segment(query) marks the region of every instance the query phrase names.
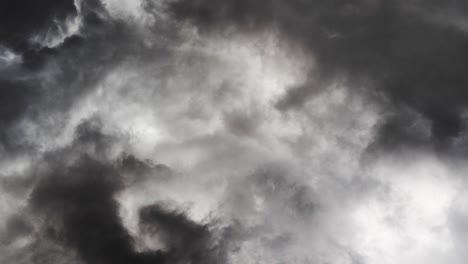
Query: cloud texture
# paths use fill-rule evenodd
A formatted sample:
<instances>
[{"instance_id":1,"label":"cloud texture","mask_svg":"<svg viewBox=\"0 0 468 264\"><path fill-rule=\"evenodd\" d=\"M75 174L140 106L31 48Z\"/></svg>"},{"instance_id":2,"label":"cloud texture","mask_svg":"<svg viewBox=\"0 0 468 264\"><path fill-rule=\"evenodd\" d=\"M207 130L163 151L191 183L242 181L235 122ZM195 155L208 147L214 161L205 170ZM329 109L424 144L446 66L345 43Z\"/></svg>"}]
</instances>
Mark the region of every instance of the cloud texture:
<instances>
[{"instance_id":1,"label":"cloud texture","mask_svg":"<svg viewBox=\"0 0 468 264\"><path fill-rule=\"evenodd\" d=\"M468 203L465 158L467 154L468 6L463 1L413 0L287 0L106 0L24 1L5 1L0 4L0 263L30 264L43 263L105 264L216 263L419 264L465 263L466 255Z\"/></svg>"}]
</instances>

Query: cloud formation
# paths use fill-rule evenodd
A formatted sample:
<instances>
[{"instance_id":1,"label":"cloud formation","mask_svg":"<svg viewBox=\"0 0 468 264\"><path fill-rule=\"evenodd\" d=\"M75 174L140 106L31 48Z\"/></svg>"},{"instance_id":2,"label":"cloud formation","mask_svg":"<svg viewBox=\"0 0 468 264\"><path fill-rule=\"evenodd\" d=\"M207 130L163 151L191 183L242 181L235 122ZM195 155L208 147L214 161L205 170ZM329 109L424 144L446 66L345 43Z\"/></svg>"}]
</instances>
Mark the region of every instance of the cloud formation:
<instances>
[{"instance_id":1,"label":"cloud formation","mask_svg":"<svg viewBox=\"0 0 468 264\"><path fill-rule=\"evenodd\" d=\"M0 4L0 263L64 263L87 264L126 263L370 263L464 263L467 213L465 188L466 122L467 46L466 14L468 6L460 1L340 0L327 1L225 0L93 0L51 1L10 1Z\"/></svg>"}]
</instances>

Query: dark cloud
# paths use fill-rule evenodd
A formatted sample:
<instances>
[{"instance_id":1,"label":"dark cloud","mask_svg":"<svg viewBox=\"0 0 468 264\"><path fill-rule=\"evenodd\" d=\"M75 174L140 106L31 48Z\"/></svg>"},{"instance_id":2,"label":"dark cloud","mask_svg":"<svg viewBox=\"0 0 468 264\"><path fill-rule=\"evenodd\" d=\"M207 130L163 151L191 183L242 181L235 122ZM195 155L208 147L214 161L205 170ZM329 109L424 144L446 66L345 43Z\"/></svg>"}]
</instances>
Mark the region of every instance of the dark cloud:
<instances>
[{"instance_id":1,"label":"dark cloud","mask_svg":"<svg viewBox=\"0 0 468 264\"><path fill-rule=\"evenodd\" d=\"M295 108L300 107L306 102L309 97L319 94L323 90L323 86L327 85L324 83L318 83L314 81L310 81L289 89L286 93L281 99L276 102L276 106L279 110L284 111L290 110Z\"/></svg>"},{"instance_id":2,"label":"dark cloud","mask_svg":"<svg viewBox=\"0 0 468 264\"><path fill-rule=\"evenodd\" d=\"M137 178L130 182L125 180L124 174L132 173L141 177L153 170L157 173L169 169L163 165L154 166L138 159L131 155L125 154L122 159L111 161L105 159L105 150L112 145L113 138L101 132L98 120L89 120L78 126L74 144L68 148L47 154L38 169L32 176L37 180L29 197L30 217L18 216L10 217L7 234L2 235L4 245L19 237L36 233L32 246L43 243L47 240L65 247L77 253L75 261L83 261L90 264L97 263L187 263L220 263L224 255L224 249L212 233L208 224L199 224L192 221L181 211L165 209L157 204L140 208L140 225L141 231L163 241L165 245L164 250L149 250L137 252L134 239L125 228L119 215L119 206L114 196L130 184L134 184L142 180ZM40 248L28 248L35 252L36 259L42 254L49 258L53 257L52 253ZM30 224L31 219L37 219L32 222L40 230L34 231ZM87 145L87 151L82 150ZM38 218L42 224L38 225Z\"/></svg>"},{"instance_id":3,"label":"dark cloud","mask_svg":"<svg viewBox=\"0 0 468 264\"><path fill-rule=\"evenodd\" d=\"M19 81L12 81L4 80L0 82L1 91L0 89L0 121L3 126L7 125L16 119L17 116L22 114L32 102L33 99L36 92L34 89L23 82Z\"/></svg>"},{"instance_id":4,"label":"dark cloud","mask_svg":"<svg viewBox=\"0 0 468 264\"><path fill-rule=\"evenodd\" d=\"M407 161L384 160L378 155L402 146L425 153L447 152L462 156L466 154L468 62L467 3L455 0L288 0L206 0L132 1L68 0L0 2L0 199L7 201L0 204L0 221L0 261L8 263L142 264L173 263L373 263L375 259L413 259L413 255L395 256L380 233L394 235L396 248L421 240L439 243L432 230L449 206L428 200L434 212L419 203L441 187L448 205L453 196L451 173L440 160L424 157L414 164L410 153L397 158ZM464 235L463 214L452 216L450 230ZM445 176L436 179L427 170ZM70 22L76 23L74 30L67 30ZM424 243L418 252L428 253ZM372 246L361 241L378 241Z\"/></svg>"},{"instance_id":5,"label":"dark cloud","mask_svg":"<svg viewBox=\"0 0 468 264\"><path fill-rule=\"evenodd\" d=\"M75 248L82 259L87 263L164 263L164 258L161 253L156 252L144 254L139 254L134 251L131 237L121 223L118 214L118 205L113 199L113 194L121 188L119 180L118 171L110 166L91 159L85 156L80 158L76 163L69 167L56 168L51 174L45 176L34 189L31 198L31 202L35 208L51 215L57 214L59 225L50 227L50 234L70 247Z\"/></svg>"},{"instance_id":6,"label":"dark cloud","mask_svg":"<svg viewBox=\"0 0 468 264\"><path fill-rule=\"evenodd\" d=\"M28 82L19 80L4 80L0 79L0 144L3 145L0 149L1 152L3 146L3 151L13 152L18 149L22 149L25 143L13 133L9 133L7 129L11 124L17 121L18 117L25 113L35 100L35 96L39 95L40 92L33 87Z\"/></svg>"},{"instance_id":7,"label":"dark cloud","mask_svg":"<svg viewBox=\"0 0 468 264\"><path fill-rule=\"evenodd\" d=\"M276 1L272 0L258 1L221 1L200 0L196 1L175 1L171 7L175 17L192 21L203 30L212 32L219 29L232 28L241 30L278 29L292 40L301 42L312 52L319 65L318 69L319 83L345 75L351 82L367 80L373 94L384 92L385 97L390 99L395 108L409 107L421 113L432 122L432 140L428 143L446 144L461 132L461 113L468 105L466 90L467 83L468 34L449 23L439 23L430 18L439 12L455 9L463 15L467 7L459 1L371 1L367 0L305 1ZM302 105L308 95L312 96L317 87L307 84L301 87L293 89L278 105ZM402 134L408 128L391 121L396 135L384 130L381 137L384 141Z\"/></svg>"},{"instance_id":8,"label":"dark cloud","mask_svg":"<svg viewBox=\"0 0 468 264\"><path fill-rule=\"evenodd\" d=\"M187 261L194 264L203 263L226 263L226 252L223 244L214 237L212 235L209 229L209 225L203 225L192 221L186 217L184 213L166 209L159 205L151 205L145 207L140 210L140 227L144 233L156 235L169 249L167 255L169 263L178 263L181 261Z\"/></svg>"},{"instance_id":9,"label":"dark cloud","mask_svg":"<svg viewBox=\"0 0 468 264\"><path fill-rule=\"evenodd\" d=\"M2 239L0 242L0 244L4 246L9 244L13 241L19 237L21 237L29 234L33 232L33 228L30 223L26 221L24 216L20 215L14 215L9 219L6 225L5 232L4 234L1 234Z\"/></svg>"},{"instance_id":10,"label":"dark cloud","mask_svg":"<svg viewBox=\"0 0 468 264\"><path fill-rule=\"evenodd\" d=\"M5 37L0 37L0 44L4 44L6 48L11 50L20 58L16 65L6 65L0 76L0 143L5 151L11 152L25 148L31 150L37 147L25 141L13 125L25 118L36 120L46 119L50 112L60 112L64 114L86 94L94 89L94 85L104 78L108 72L120 63L131 60L150 60L156 57L162 59L169 54L165 43L156 42L149 44L142 41L142 37L130 23L115 17L111 17L100 1L76 1L80 11L78 15L73 1L60 1L58 5L53 1L46 1L43 6L39 4L29 3L7 4L11 1L6 1L7 6L11 6L11 12L18 12L16 16L9 15L5 17L5 29L12 29L20 35L18 42L6 37L13 35L5 33ZM55 16L65 17L71 15L78 16L82 20L80 32L65 38L61 44L55 47L43 47L27 41L42 30L42 24L60 25L63 21L59 19L54 20ZM68 7L67 2L71 2L70 11ZM36 15L29 15L32 11Z\"/></svg>"},{"instance_id":11,"label":"dark cloud","mask_svg":"<svg viewBox=\"0 0 468 264\"><path fill-rule=\"evenodd\" d=\"M30 1L5 1L0 6L0 44L20 58L13 67L8 60L5 66L10 73L2 72L0 79L0 121L2 152L9 155L23 149L30 154L36 146L29 148L22 135L18 135L15 125L24 118L41 120L51 112L66 112L98 81L119 62L141 56L146 59L160 55L160 43L148 48L148 43L143 43L132 25L123 20L111 17L99 1L47 1L34 3ZM41 244L41 237L75 250L79 259L87 263L167 263L167 254L159 251L137 252L132 238L121 222L118 212L118 205L113 196L127 184L121 173L150 174L151 170L163 171L167 176L169 169L162 165L152 167L132 156L125 156L121 161L113 162L106 159L109 150L118 140L102 133L102 122L96 118L78 125L71 146L45 154L37 166L49 168L45 172L37 172L30 174L27 181L10 180L6 187L12 192L11 184L25 185L33 189L28 203L34 212L47 223L34 244ZM66 19L78 15L82 25L77 35L66 36L62 43L55 47L45 47L32 41L33 37L46 31L51 34L58 34ZM2 235L6 242L26 233L31 233L23 219L11 219L8 234ZM193 229L195 225L178 213L179 225L190 224ZM47 260L53 253L42 252ZM177 251L184 251L185 244L178 247ZM170 217L170 211L159 217ZM179 256L175 255L170 257L175 261ZM157 221L158 216L154 216L152 220Z\"/></svg>"},{"instance_id":12,"label":"dark cloud","mask_svg":"<svg viewBox=\"0 0 468 264\"><path fill-rule=\"evenodd\" d=\"M3 1L0 5L0 43L18 51L22 51L30 49L30 41L33 34L36 34L43 30L57 30L57 26L65 20L68 16L77 15L77 11L73 0L55 0L37 1L22 0L18 1Z\"/></svg>"}]
</instances>

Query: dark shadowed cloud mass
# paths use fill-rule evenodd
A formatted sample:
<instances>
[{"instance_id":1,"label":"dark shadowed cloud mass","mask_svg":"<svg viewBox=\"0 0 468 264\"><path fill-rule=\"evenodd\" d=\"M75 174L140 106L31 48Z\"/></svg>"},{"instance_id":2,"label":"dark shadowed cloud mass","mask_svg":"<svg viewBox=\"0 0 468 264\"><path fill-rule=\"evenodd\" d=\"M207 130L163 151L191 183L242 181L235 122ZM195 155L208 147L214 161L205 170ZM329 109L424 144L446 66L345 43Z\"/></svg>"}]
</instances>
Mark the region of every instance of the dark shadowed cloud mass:
<instances>
[{"instance_id":1,"label":"dark shadowed cloud mass","mask_svg":"<svg viewBox=\"0 0 468 264\"><path fill-rule=\"evenodd\" d=\"M0 263L11 264L261 264L265 263L350 264L465 264L468 235L468 197L465 159L468 153L468 4L458 0L80 0L13 1L0 2Z\"/></svg>"}]
</instances>

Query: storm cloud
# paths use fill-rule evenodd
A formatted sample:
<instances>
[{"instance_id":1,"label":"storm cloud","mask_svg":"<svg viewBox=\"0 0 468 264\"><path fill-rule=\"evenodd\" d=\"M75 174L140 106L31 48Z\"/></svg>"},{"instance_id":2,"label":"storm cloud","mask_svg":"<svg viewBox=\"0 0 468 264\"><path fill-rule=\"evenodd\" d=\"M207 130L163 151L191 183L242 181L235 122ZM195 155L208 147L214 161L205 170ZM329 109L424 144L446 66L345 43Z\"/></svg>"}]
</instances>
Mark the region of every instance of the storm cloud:
<instances>
[{"instance_id":1,"label":"storm cloud","mask_svg":"<svg viewBox=\"0 0 468 264\"><path fill-rule=\"evenodd\" d=\"M289 0L112 0L22 1L5 1L0 4L0 262L28 264L45 263L106 264L213 263L389 263L464 263L468 216L466 171L468 103L468 5L462 1L412 0Z\"/></svg>"}]
</instances>

